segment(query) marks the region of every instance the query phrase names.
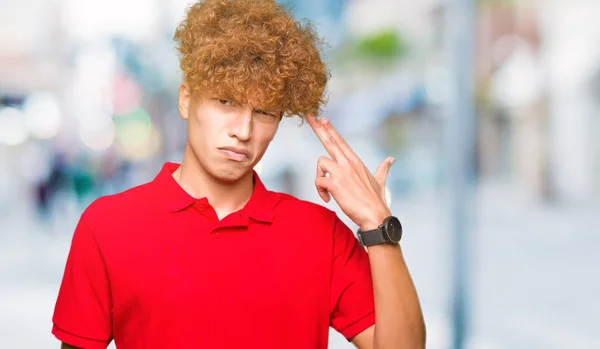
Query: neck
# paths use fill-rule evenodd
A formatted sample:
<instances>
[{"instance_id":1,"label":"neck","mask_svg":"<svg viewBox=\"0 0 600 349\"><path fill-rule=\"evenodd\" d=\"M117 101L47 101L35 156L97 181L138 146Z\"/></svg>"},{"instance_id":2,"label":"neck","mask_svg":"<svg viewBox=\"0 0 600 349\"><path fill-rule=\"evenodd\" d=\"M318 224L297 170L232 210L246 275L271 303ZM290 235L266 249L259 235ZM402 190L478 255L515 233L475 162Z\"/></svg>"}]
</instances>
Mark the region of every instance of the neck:
<instances>
[{"instance_id":1,"label":"neck","mask_svg":"<svg viewBox=\"0 0 600 349\"><path fill-rule=\"evenodd\" d=\"M253 191L253 173L251 171L238 180L231 182L227 182L216 178L205 170L199 162L188 144L185 150L181 166L173 173L173 177L186 192L191 196L195 198L207 198L209 202L216 212L219 220L231 213L243 208L250 199Z\"/></svg>"}]
</instances>

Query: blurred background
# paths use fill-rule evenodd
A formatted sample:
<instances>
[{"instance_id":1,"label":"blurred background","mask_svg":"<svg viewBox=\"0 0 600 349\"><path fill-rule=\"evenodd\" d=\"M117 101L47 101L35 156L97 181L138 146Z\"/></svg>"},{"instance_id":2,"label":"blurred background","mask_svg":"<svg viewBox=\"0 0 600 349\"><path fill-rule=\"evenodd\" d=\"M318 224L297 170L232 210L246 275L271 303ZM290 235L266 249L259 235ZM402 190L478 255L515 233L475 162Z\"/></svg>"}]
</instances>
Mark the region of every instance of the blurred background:
<instances>
[{"instance_id":1,"label":"blurred background","mask_svg":"<svg viewBox=\"0 0 600 349\"><path fill-rule=\"evenodd\" d=\"M404 224L403 249L421 299L428 327L428 348L535 349L600 349L600 280L597 269L600 264L600 93L600 0L419 0L291 0L295 17L312 20L329 45L324 54L333 76L328 88L329 102L325 113L372 171L387 155L397 158L388 179L389 204ZM179 162L186 141L185 124L179 117L176 100L181 77L172 36L191 0L0 0L0 341L5 348L57 348L59 344L50 333L52 312L75 224L84 208L94 199L153 179L165 161ZM326 153L308 126L293 117L282 122L279 133L257 170L268 187L319 203L313 180L317 158ZM331 348L351 348L339 334L331 332ZM327 206L340 212L334 203Z\"/></svg>"}]
</instances>

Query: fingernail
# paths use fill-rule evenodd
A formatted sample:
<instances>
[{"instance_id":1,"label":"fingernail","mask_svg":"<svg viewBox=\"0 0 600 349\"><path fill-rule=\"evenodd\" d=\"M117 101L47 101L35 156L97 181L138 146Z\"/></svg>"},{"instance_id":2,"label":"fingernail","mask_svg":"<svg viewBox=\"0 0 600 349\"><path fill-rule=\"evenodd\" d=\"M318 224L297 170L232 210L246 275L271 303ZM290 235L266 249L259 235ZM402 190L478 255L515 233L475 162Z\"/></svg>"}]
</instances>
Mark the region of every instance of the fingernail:
<instances>
[{"instance_id":1,"label":"fingernail","mask_svg":"<svg viewBox=\"0 0 600 349\"><path fill-rule=\"evenodd\" d=\"M320 119L320 120L322 124L327 124L329 121L327 118L323 117Z\"/></svg>"},{"instance_id":2,"label":"fingernail","mask_svg":"<svg viewBox=\"0 0 600 349\"><path fill-rule=\"evenodd\" d=\"M395 158L391 158L390 161L390 165L391 165L395 162Z\"/></svg>"}]
</instances>

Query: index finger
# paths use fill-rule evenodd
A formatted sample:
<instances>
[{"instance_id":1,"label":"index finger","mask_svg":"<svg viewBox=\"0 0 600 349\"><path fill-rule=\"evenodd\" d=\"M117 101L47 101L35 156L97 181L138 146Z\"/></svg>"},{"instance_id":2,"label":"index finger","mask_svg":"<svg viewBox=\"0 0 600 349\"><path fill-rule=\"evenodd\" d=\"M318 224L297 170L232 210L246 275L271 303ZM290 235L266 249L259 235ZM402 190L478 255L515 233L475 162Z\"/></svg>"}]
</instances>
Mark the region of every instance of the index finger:
<instances>
[{"instance_id":1,"label":"index finger","mask_svg":"<svg viewBox=\"0 0 600 349\"><path fill-rule=\"evenodd\" d=\"M332 158L339 163L342 162L348 162L343 152L332 136L324 126L319 122L315 116L311 114L306 117L311 127L317 135L323 145Z\"/></svg>"},{"instance_id":2,"label":"index finger","mask_svg":"<svg viewBox=\"0 0 600 349\"><path fill-rule=\"evenodd\" d=\"M358 157L352 149L344 139L337 131L333 126L329 120L325 118L323 118L318 122L322 125L342 151L346 157L348 159L352 161L359 161Z\"/></svg>"}]
</instances>

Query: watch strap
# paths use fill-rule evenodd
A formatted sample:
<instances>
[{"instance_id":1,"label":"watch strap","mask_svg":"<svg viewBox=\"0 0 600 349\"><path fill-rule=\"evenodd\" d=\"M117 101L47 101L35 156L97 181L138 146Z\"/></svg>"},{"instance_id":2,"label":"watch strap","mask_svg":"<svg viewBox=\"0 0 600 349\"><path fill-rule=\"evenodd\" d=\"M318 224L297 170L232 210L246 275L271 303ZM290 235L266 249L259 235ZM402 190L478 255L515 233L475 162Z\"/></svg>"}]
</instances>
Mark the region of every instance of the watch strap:
<instances>
[{"instance_id":1,"label":"watch strap","mask_svg":"<svg viewBox=\"0 0 600 349\"><path fill-rule=\"evenodd\" d=\"M375 229L362 232L362 231L357 232L360 235L363 245L367 246L385 243L390 242L385 235L383 229L380 227Z\"/></svg>"}]
</instances>

